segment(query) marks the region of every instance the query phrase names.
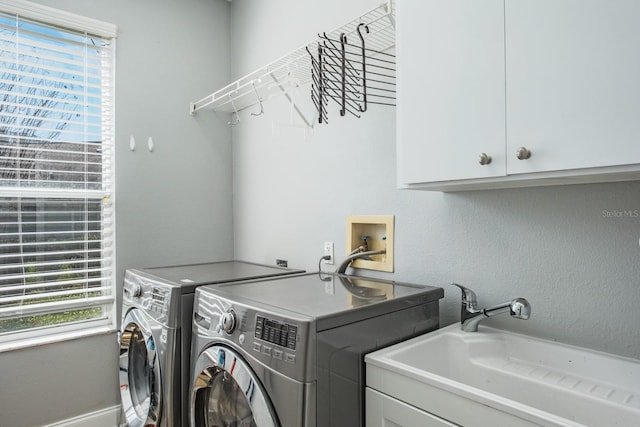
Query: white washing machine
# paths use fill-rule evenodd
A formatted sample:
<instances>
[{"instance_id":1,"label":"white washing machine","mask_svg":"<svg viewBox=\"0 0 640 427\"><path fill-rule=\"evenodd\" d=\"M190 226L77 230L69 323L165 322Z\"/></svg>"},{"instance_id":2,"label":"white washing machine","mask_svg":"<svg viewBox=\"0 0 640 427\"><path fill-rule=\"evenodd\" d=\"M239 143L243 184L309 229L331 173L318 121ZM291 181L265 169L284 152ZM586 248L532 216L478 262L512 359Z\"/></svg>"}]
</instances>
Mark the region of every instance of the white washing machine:
<instances>
[{"instance_id":1,"label":"white washing machine","mask_svg":"<svg viewBox=\"0 0 640 427\"><path fill-rule=\"evenodd\" d=\"M287 269L239 261L221 262L143 269L131 269L126 271L124 281L122 318L119 340L120 351L119 364L120 389L122 402L123 420L129 427L185 427L188 422L187 404L189 395L191 320L195 288L204 284L217 284L301 273L301 270Z\"/></svg>"},{"instance_id":2,"label":"white washing machine","mask_svg":"<svg viewBox=\"0 0 640 427\"><path fill-rule=\"evenodd\" d=\"M441 288L422 286L354 276L313 273L272 279L258 283L241 283L214 287L204 286L197 289L193 312L192 365L190 408L190 427L232 426L239 427L356 427L364 425L365 354L439 327L439 300L445 295Z\"/></svg>"}]
</instances>

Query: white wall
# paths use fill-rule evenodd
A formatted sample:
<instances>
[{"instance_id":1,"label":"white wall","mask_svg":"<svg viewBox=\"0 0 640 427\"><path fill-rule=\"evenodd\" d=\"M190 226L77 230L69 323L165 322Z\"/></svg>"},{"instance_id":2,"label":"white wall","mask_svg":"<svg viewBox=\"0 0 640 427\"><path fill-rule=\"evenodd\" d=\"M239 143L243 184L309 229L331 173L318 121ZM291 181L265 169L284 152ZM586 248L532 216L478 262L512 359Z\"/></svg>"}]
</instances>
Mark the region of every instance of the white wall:
<instances>
[{"instance_id":1,"label":"white wall","mask_svg":"<svg viewBox=\"0 0 640 427\"><path fill-rule=\"evenodd\" d=\"M372 107L359 119L331 113L328 125L317 125L311 136L289 127L272 127L273 123L288 123L289 110L282 98L265 103L265 116L253 117L241 112L242 122L233 128L235 257L270 263L276 258L288 258L290 265L315 270L325 241L335 241L336 257L344 255L346 217L351 214L393 214L396 222L395 274L378 273L381 277L445 287L446 296L441 305L442 325L458 321L460 292L447 284L455 281L477 290L481 304L488 305L524 296L532 303L533 314L530 320L492 319L487 324L640 359L640 245L640 218L604 216L603 211L640 210L640 182L489 191L452 194L404 191L395 189L395 110L391 107ZM312 39L317 32L331 30L379 4L379 0L351 2L328 0L321 2L293 0L233 0L231 7L232 76L240 77Z\"/></svg>"},{"instance_id":2,"label":"white wall","mask_svg":"<svg viewBox=\"0 0 640 427\"><path fill-rule=\"evenodd\" d=\"M117 292L120 297L123 271L130 266L149 266L225 259L233 257L230 131L226 125L226 118L210 114L189 115L189 102L199 99L226 83L229 75L229 3L224 0L188 0L179 2L168 0L36 0L40 3L116 24L119 29L117 44L116 101L117 241ZM116 333L0 354L2 385L0 393L0 425L14 427L43 425L119 404ZM139 144L133 153L129 150L129 135L134 136ZM149 136L154 137L155 149L150 153L145 144Z\"/></svg>"}]
</instances>

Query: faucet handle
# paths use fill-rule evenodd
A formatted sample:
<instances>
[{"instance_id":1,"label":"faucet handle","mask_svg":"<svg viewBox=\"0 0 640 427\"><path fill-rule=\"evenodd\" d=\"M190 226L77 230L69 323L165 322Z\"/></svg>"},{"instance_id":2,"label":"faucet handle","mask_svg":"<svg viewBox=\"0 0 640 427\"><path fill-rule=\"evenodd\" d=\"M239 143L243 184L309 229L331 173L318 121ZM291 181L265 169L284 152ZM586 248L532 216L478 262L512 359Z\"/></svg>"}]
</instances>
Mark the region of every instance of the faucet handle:
<instances>
[{"instance_id":1,"label":"faucet handle","mask_svg":"<svg viewBox=\"0 0 640 427\"><path fill-rule=\"evenodd\" d=\"M462 292L462 302L464 303L466 302L470 307L475 308L477 304L477 297L474 291L464 286L460 285L456 283L451 283L451 285L456 286L460 288Z\"/></svg>"},{"instance_id":2,"label":"faucet handle","mask_svg":"<svg viewBox=\"0 0 640 427\"><path fill-rule=\"evenodd\" d=\"M525 320L529 319L531 312L531 308L530 304L526 299L522 298L516 298L511 302L510 307L510 316Z\"/></svg>"}]
</instances>

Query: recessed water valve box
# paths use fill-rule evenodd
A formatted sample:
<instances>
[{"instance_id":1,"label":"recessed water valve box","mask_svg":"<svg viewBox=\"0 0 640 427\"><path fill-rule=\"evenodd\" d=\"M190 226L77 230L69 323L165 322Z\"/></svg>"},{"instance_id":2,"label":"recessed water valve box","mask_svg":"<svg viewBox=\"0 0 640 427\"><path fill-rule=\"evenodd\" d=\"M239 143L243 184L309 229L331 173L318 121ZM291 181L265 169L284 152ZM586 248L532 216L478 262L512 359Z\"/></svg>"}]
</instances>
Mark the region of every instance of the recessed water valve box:
<instances>
[{"instance_id":1,"label":"recessed water valve box","mask_svg":"<svg viewBox=\"0 0 640 427\"><path fill-rule=\"evenodd\" d=\"M371 255L369 259L360 259L354 260L350 267L388 272L394 272L394 266L393 260L394 252L394 215L351 215L347 219L346 254L347 256L362 246L362 251L376 251L383 250L386 252L381 254Z\"/></svg>"}]
</instances>

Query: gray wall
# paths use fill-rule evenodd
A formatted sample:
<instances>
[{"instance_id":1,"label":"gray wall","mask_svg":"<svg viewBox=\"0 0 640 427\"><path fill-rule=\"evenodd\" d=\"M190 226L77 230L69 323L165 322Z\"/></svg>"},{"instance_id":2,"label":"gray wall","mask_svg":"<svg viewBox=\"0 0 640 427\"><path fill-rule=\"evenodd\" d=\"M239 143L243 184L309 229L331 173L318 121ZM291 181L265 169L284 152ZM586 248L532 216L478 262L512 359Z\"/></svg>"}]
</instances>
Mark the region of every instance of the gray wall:
<instances>
[{"instance_id":1,"label":"gray wall","mask_svg":"<svg viewBox=\"0 0 640 427\"><path fill-rule=\"evenodd\" d=\"M227 83L229 74L229 2L221 0L190 0L177 2L169 0L37 0L44 4L116 24L119 29L117 44L116 104L117 236L117 291L120 296L123 271L129 267L228 259L233 256L230 132L226 124L227 118L208 113L189 116L189 102L197 100ZM0 396L0 425L13 427L42 425L119 404L116 333L0 354L2 381ZM134 136L138 144L134 153L129 150L129 135ZM155 150L149 153L146 143L149 136L154 138Z\"/></svg>"},{"instance_id":2,"label":"gray wall","mask_svg":"<svg viewBox=\"0 0 640 427\"><path fill-rule=\"evenodd\" d=\"M449 194L395 190L395 109L373 106L361 119L341 118L333 110L329 125L320 125L310 132L298 127L282 97L265 102L265 115L256 118L243 111L241 125L228 129L225 117L207 111L190 118L187 104L228 83L228 58L232 56L232 78L248 73L310 40L317 31L330 30L378 5L378 0L312 2L308 0L233 0L230 30L227 18L229 4L222 0L111 0L37 0L43 3L118 24L119 28L117 68L117 231L118 293L125 268L235 257L257 262L273 263L276 257L288 259L291 266L316 269L324 241L335 241L337 256L344 253L347 214L392 214L396 216L396 272L379 276L446 287L446 298L442 303L443 324L457 321L459 292L446 285L454 280L477 289L481 304L496 303L515 296L527 296L534 308L530 321L494 320L490 324L640 359L640 291L640 218L608 218L602 211L640 210L640 182ZM114 334L0 354L4 385L0 395L0 424L17 427L40 425L118 404ZM129 136L134 135L139 145L135 153L128 150ZM156 150L150 154L145 146L148 136L155 138ZM233 221L232 216L231 138L233 142Z\"/></svg>"},{"instance_id":3,"label":"gray wall","mask_svg":"<svg viewBox=\"0 0 640 427\"><path fill-rule=\"evenodd\" d=\"M455 281L475 289L482 305L498 303L514 297L526 297L534 307L531 320L492 319L488 324L554 340L633 357L640 358L640 218L608 216L606 212L640 210L640 182L519 189L451 194L397 190L395 186L395 110L390 107L372 107L359 119L330 114L329 125L319 125L305 135L301 130L284 124L290 123L288 105L279 98L265 103L265 116L252 117L245 113L239 126L233 127L235 256L265 263L284 257L293 266L315 270L325 241L335 241L336 257L344 257L346 217L351 214L393 214L396 222L395 274L376 273L383 277L445 287L445 299L442 304L442 324L458 322L460 292L447 284ZM322 2L291 0L265 2L261 0L233 0L231 7L232 75L246 74L312 39L317 31L329 31L379 4L379 0L352 2L329 0Z\"/></svg>"}]
</instances>

